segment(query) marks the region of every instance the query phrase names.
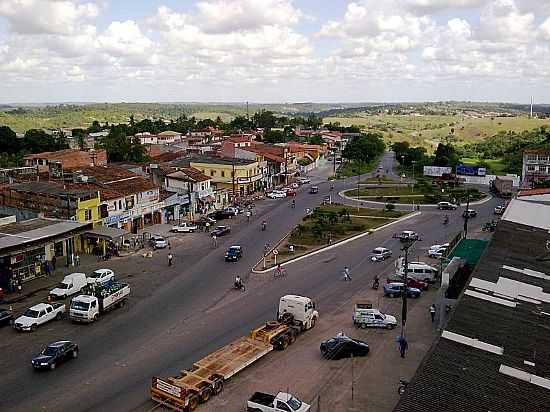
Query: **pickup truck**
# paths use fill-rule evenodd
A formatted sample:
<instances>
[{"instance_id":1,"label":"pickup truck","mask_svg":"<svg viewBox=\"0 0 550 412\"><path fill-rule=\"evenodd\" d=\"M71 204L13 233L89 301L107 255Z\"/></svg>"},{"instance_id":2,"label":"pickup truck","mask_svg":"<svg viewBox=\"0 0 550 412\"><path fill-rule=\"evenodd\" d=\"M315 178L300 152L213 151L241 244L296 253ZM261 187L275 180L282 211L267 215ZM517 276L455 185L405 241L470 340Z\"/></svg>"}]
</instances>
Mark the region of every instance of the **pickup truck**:
<instances>
[{"instance_id":1,"label":"pickup truck","mask_svg":"<svg viewBox=\"0 0 550 412\"><path fill-rule=\"evenodd\" d=\"M255 392L247 403L247 412L310 412L311 406L301 401L294 396L288 393L279 392L276 396L259 392Z\"/></svg>"},{"instance_id":2,"label":"pickup truck","mask_svg":"<svg viewBox=\"0 0 550 412\"><path fill-rule=\"evenodd\" d=\"M17 318L14 323L14 328L19 331L35 331L38 326L55 319L61 319L66 310L65 304L59 303L54 303L50 304L44 303L40 303L26 310L23 315Z\"/></svg>"},{"instance_id":3,"label":"pickup truck","mask_svg":"<svg viewBox=\"0 0 550 412\"><path fill-rule=\"evenodd\" d=\"M128 284L114 282L106 285L99 285L94 287L90 287L86 294L80 295L72 299L69 314L71 320L77 322L92 322L96 320L105 312L116 307L120 307L124 305L130 293L130 288Z\"/></svg>"}]
</instances>

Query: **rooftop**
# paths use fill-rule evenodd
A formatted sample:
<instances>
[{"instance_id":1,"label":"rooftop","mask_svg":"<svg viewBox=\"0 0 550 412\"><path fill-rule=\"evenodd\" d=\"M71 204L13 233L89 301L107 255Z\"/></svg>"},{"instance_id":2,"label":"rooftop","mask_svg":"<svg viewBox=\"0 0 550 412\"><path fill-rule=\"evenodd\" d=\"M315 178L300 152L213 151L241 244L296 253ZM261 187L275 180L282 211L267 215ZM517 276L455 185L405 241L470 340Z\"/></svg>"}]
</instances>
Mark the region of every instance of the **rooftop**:
<instances>
[{"instance_id":1,"label":"rooftop","mask_svg":"<svg viewBox=\"0 0 550 412\"><path fill-rule=\"evenodd\" d=\"M422 363L394 412L429 412L546 411L550 402L550 273L550 251L547 246L550 236L547 231L508 221L501 221L488 247L468 282L465 290L455 307L449 323Z\"/></svg>"},{"instance_id":2,"label":"rooftop","mask_svg":"<svg viewBox=\"0 0 550 412\"><path fill-rule=\"evenodd\" d=\"M525 154L541 154L550 155L550 148L533 148L531 149L526 149L522 152Z\"/></svg>"},{"instance_id":3,"label":"rooftop","mask_svg":"<svg viewBox=\"0 0 550 412\"><path fill-rule=\"evenodd\" d=\"M44 181L45 182L29 182L13 184L5 187L13 191L50 195L63 197L70 196L78 197L79 196L87 196L91 193L97 192L97 188L90 187L83 185L62 184Z\"/></svg>"},{"instance_id":4,"label":"rooftop","mask_svg":"<svg viewBox=\"0 0 550 412\"><path fill-rule=\"evenodd\" d=\"M255 160L251 160L230 158L224 158L209 156L194 156L188 159L190 163L215 164L219 164L230 165L235 164L236 166L240 166L249 165L257 162Z\"/></svg>"},{"instance_id":5,"label":"rooftop","mask_svg":"<svg viewBox=\"0 0 550 412\"><path fill-rule=\"evenodd\" d=\"M502 217L503 220L525 225L550 231L550 206L542 202L530 201L526 197L520 198L512 199L506 209Z\"/></svg>"},{"instance_id":6,"label":"rooftop","mask_svg":"<svg viewBox=\"0 0 550 412\"><path fill-rule=\"evenodd\" d=\"M174 172L165 175L170 178L177 179L185 181L199 182L211 180L211 178L207 176L197 169L192 167L186 167Z\"/></svg>"},{"instance_id":7,"label":"rooftop","mask_svg":"<svg viewBox=\"0 0 550 412\"><path fill-rule=\"evenodd\" d=\"M181 133L173 131L164 131L160 133L158 133L158 136L181 136Z\"/></svg>"}]
</instances>

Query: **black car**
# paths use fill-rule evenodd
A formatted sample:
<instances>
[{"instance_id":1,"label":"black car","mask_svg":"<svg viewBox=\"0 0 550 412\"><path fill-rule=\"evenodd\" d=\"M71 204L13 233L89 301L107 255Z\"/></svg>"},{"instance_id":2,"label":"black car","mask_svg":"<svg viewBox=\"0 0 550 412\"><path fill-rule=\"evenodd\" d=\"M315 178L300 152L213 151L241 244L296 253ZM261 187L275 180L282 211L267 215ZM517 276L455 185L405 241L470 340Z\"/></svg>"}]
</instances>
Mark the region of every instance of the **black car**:
<instances>
[{"instance_id":1,"label":"black car","mask_svg":"<svg viewBox=\"0 0 550 412\"><path fill-rule=\"evenodd\" d=\"M12 323L14 318L12 312L6 309L0 309L0 326L4 326L9 325Z\"/></svg>"},{"instance_id":2,"label":"black car","mask_svg":"<svg viewBox=\"0 0 550 412\"><path fill-rule=\"evenodd\" d=\"M217 221L220 220L231 218L235 216L235 212L230 210L224 210L217 210L207 215L207 217L208 217Z\"/></svg>"},{"instance_id":3,"label":"black car","mask_svg":"<svg viewBox=\"0 0 550 412\"><path fill-rule=\"evenodd\" d=\"M49 344L36 356L32 360L32 366L37 370L44 369L48 369L52 370L56 368L56 366L65 361L70 359L77 358L79 350L78 346L76 343L69 341L58 341Z\"/></svg>"},{"instance_id":4,"label":"black car","mask_svg":"<svg viewBox=\"0 0 550 412\"><path fill-rule=\"evenodd\" d=\"M229 226L217 226L211 233L212 237L213 236L219 237L227 234L230 233L230 229L231 230Z\"/></svg>"},{"instance_id":5,"label":"black car","mask_svg":"<svg viewBox=\"0 0 550 412\"><path fill-rule=\"evenodd\" d=\"M369 346L366 342L351 338L344 335L339 335L322 342L320 346L320 350L323 357L327 359L334 360L351 357L366 356L369 352Z\"/></svg>"},{"instance_id":6,"label":"black car","mask_svg":"<svg viewBox=\"0 0 550 412\"><path fill-rule=\"evenodd\" d=\"M225 261L238 261L242 256L242 247L237 245L235 246L231 246L227 251L225 255Z\"/></svg>"}]
</instances>

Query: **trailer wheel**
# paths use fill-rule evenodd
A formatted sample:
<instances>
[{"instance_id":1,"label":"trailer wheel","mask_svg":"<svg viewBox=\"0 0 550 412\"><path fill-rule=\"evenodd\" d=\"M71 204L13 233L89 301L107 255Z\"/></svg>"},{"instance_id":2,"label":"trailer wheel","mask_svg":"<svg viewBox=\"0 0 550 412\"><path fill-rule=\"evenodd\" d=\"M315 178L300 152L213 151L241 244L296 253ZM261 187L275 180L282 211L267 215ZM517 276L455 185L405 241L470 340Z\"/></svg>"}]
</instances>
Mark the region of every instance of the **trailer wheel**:
<instances>
[{"instance_id":1,"label":"trailer wheel","mask_svg":"<svg viewBox=\"0 0 550 412\"><path fill-rule=\"evenodd\" d=\"M283 335L281 339L281 350L285 350L289 345L289 336L287 335Z\"/></svg>"},{"instance_id":2,"label":"trailer wheel","mask_svg":"<svg viewBox=\"0 0 550 412\"><path fill-rule=\"evenodd\" d=\"M212 394L212 389L209 387L208 387L202 391L200 395L200 402L202 403L206 403L210 398Z\"/></svg>"},{"instance_id":3,"label":"trailer wheel","mask_svg":"<svg viewBox=\"0 0 550 412\"><path fill-rule=\"evenodd\" d=\"M197 407L199 403L199 401L197 397L196 396L192 396L189 398L188 409L190 411L194 411Z\"/></svg>"},{"instance_id":4,"label":"trailer wheel","mask_svg":"<svg viewBox=\"0 0 550 412\"><path fill-rule=\"evenodd\" d=\"M296 339L296 334L292 332L291 332L288 337L289 339L289 345L293 344L296 341L297 337Z\"/></svg>"},{"instance_id":5,"label":"trailer wheel","mask_svg":"<svg viewBox=\"0 0 550 412\"><path fill-rule=\"evenodd\" d=\"M222 379L215 381L213 387L213 392L215 396L223 391L224 383Z\"/></svg>"}]
</instances>

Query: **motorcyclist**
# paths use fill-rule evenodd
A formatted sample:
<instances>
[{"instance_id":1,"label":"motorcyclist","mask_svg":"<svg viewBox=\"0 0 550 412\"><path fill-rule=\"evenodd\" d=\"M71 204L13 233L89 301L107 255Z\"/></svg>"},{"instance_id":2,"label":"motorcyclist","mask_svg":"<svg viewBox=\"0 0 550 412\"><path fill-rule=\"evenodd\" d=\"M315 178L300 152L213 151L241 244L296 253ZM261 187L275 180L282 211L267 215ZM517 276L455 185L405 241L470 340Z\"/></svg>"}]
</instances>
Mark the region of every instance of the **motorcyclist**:
<instances>
[{"instance_id":1,"label":"motorcyclist","mask_svg":"<svg viewBox=\"0 0 550 412\"><path fill-rule=\"evenodd\" d=\"M296 204L295 198L294 200L293 198L291 205L292 208L295 208Z\"/></svg>"},{"instance_id":2,"label":"motorcyclist","mask_svg":"<svg viewBox=\"0 0 550 412\"><path fill-rule=\"evenodd\" d=\"M263 219L261 226L261 230L264 231L266 230L267 222L264 220Z\"/></svg>"},{"instance_id":3,"label":"motorcyclist","mask_svg":"<svg viewBox=\"0 0 550 412\"><path fill-rule=\"evenodd\" d=\"M235 278L235 280L234 285L236 289L241 289L243 285L242 279L241 279L239 275L238 274Z\"/></svg>"},{"instance_id":4,"label":"motorcyclist","mask_svg":"<svg viewBox=\"0 0 550 412\"><path fill-rule=\"evenodd\" d=\"M333 191L334 189L334 184L331 184L330 189L330 191Z\"/></svg>"},{"instance_id":5,"label":"motorcyclist","mask_svg":"<svg viewBox=\"0 0 550 412\"><path fill-rule=\"evenodd\" d=\"M379 287L379 279L378 275L376 275L373 282L373 289L378 289Z\"/></svg>"},{"instance_id":6,"label":"motorcyclist","mask_svg":"<svg viewBox=\"0 0 550 412\"><path fill-rule=\"evenodd\" d=\"M447 215L444 216L443 224L448 224L449 222L449 216Z\"/></svg>"}]
</instances>

